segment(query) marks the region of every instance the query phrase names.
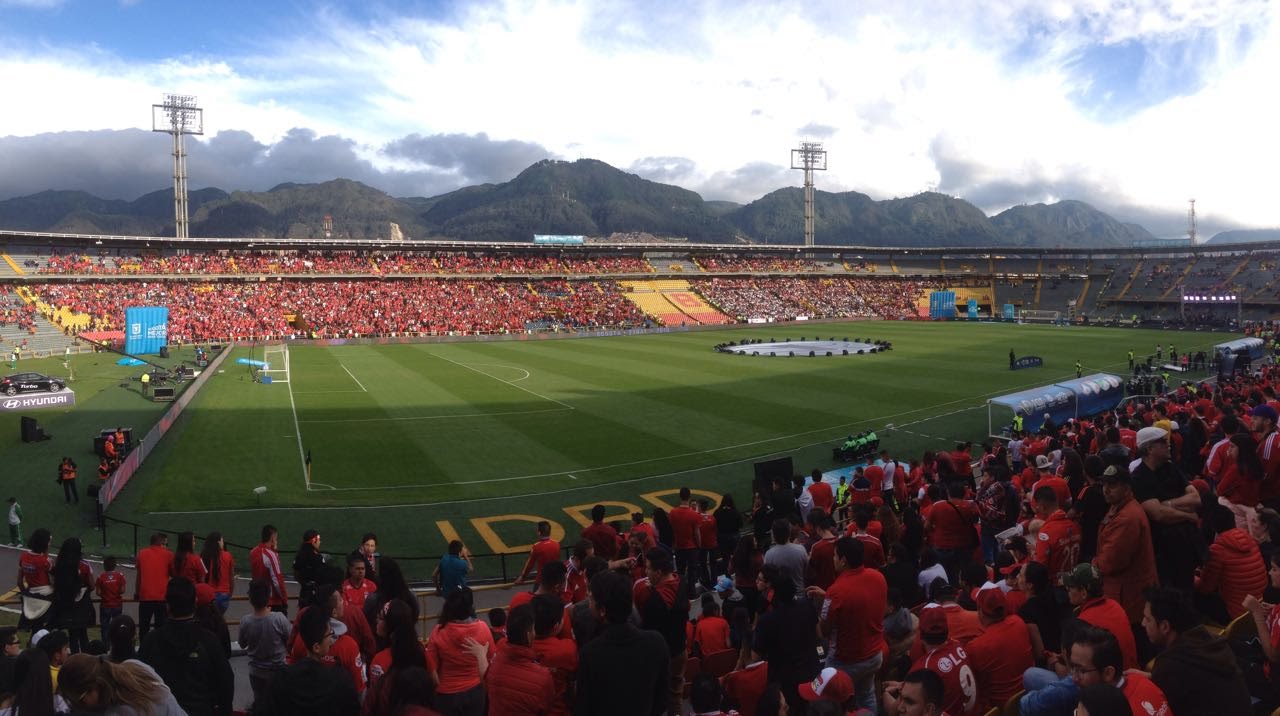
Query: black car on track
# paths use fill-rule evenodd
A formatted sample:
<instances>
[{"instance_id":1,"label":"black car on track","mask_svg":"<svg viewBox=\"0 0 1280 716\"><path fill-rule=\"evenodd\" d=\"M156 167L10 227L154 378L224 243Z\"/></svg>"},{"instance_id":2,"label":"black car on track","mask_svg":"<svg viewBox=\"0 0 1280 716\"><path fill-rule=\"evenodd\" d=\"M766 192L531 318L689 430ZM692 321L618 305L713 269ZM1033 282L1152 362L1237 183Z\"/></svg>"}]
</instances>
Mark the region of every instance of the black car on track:
<instances>
[{"instance_id":1,"label":"black car on track","mask_svg":"<svg viewBox=\"0 0 1280 716\"><path fill-rule=\"evenodd\" d=\"M22 393L41 392L59 392L65 387L65 379L53 377L34 372L24 372L9 375L0 380L0 393L11 396Z\"/></svg>"}]
</instances>

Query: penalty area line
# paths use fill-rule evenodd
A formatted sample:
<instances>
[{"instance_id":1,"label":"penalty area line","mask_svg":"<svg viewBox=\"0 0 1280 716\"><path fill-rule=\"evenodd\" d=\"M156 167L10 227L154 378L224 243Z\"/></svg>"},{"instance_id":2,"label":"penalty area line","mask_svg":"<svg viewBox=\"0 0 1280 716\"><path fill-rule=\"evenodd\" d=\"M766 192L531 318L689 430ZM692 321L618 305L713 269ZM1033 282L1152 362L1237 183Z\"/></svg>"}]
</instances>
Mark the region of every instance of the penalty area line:
<instances>
[{"instance_id":1,"label":"penalty area line","mask_svg":"<svg viewBox=\"0 0 1280 716\"><path fill-rule=\"evenodd\" d=\"M339 363L339 364L352 380L357 384L362 392L368 392L366 388L363 385L345 365L346 364Z\"/></svg>"},{"instance_id":2,"label":"penalty area line","mask_svg":"<svg viewBox=\"0 0 1280 716\"><path fill-rule=\"evenodd\" d=\"M439 354L433 353L429 354L458 366L472 371L498 381L535 396L545 401L555 403L562 406L567 409L574 410L574 407L556 399L541 394L532 390L516 384L516 382L496 377L470 365L459 362Z\"/></svg>"}]
</instances>

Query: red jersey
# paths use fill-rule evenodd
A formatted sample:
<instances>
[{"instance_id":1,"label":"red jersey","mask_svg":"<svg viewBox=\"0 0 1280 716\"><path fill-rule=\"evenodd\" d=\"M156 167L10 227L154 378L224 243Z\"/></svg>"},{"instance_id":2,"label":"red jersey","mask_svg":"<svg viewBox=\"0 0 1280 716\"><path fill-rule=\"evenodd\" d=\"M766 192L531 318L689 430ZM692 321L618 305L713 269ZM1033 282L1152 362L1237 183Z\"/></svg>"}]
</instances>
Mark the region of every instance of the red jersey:
<instances>
[{"instance_id":1,"label":"red jersey","mask_svg":"<svg viewBox=\"0 0 1280 716\"><path fill-rule=\"evenodd\" d=\"M671 546L676 550L691 549L697 548L697 535L701 520L701 516L689 507L682 505L671 510L668 515L672 528L674 545Z\"/></svg>"},{"instance_id":2,"label":"red jersey","mask_svg":"<svg viewBox=\"0 0 1280 716\"><path fill-rule=\"evenodd\" d=\"M541 538L530 547L530 556L533 568L540 573L543 567L547 564L554 561L558 561L561 557L560 546L558 542L549 538Z\"/></svg>"},{"instance_id":3,"label":"red jersey","mask_svg":"<svg viewBox=\"0 0 1280 716\"><path fill-rule=\"evenodd\" d=\"M834 582L836 575L834 563L834 551L837 538L832 537L821 539L811 545L808 566L810 574L809 583L825 590Z\"/></svg>"},{"instance_id":4,"label":"red jersey","mask_svg":"<svg viewBox=\"0 0 1280 716\"><path fill-rule=\"evenodd\" d=\"M1063 577L1069 573L1078 563L1082 532L1079 524L1068 518L1065 512L1060 509L1049 515L1041 527L1036 542L1034 560L1045 565L1053 585L1061 585Z\"/></svg>"},{"instance_id":5,"label":"red jersey","mask_svg":"<svg viewBox=\"0 0 1280 716\"><path fill-rule=\"evenodd\" d=\"M1006 701L1023 690L1023 673L1035 664L1030 637L1025 622L1017 615L1009 615L1000 622L986 626L984 632L968 643L967 648L985 707L993 706L1002 708Z\"/></svg>"},{"instance_id":6,"label":"red jersey","mask_svg":"<svg viewBox=\"0 0 1280 716\"><path fill-rule=\"evenodd\" d=\"M569 685L573 680L578 666L578 652L576 643L571 639L564 639L553 636L535 639L532 648L537 655L538 663L550 670L555 688L556 698L549 713L553 716L567 716L570 712L567 698Z\"/></svg>"},{"instance_id":7,"label":"red jersey","mask_svg":"<svg viewBox=\"0 0 1280 716\"><path fill-rule=\"evenodd\" d=\"M1134 716L1169 716L1171 710L1163 691L1147 677L1140 674L1132 674L1126 673L1117 685L1121 690L1129 704Z\"/></svg>"},{"instance_id":8,"label":"red jersey","mask_svg":"<svg viewBox=\"0 0 1280 716\"><path fill-rule=\"evenodd\" d=\"M29 551L22 553L19 559L19 570L27 587L42 587L51 585L50 579L51 561L47 553L36 553Z\"/></svg>"},{"instance_id":9,"label":"red jersey","mask_svg":"<svg viewBox=\"0 0 1280 716\"><path fill-rule=\"evenodd\" d=\"M1267 636L1276 652L1280 654L1280 604L1276 604L1268 613L1265 622L1267 629ZM1265 667L1268 676L1270 676L1271 667L1270 662L1266 662Z\"/></svg>"},{"instance_id":10,"label":"red jersey","mask_svg":"<svg viewBox=\"0 0 1280 716\"><path fill-rule=\"evenodd\" d=\"M869 658L885 649L883 621L887 603L887 584L883 575L877 570L861 567L842 571L826 593L821 615L823 622L833 627L836 633L834 658L839 662L852 664Z\"/></svg>"},{"instance_id":11,"label":"red jersey","mask_svg":"<svg viewBox=\"0 0 1280 716\"><path fill-rule=\"evenodd\" d=\"M1126 613L1120 603L1105 597L1087 600L1079 609L1077 617L1081 620L1110 632L1116 637L1123 657L1125 669L1139 668L1135 638Z\"/></svg>"},{"instance_id":12,"label":"red jersey","mask_svg":"<svg viewBox=\"0 0 1280 716\"><path fill-rule=\"evenodd\" d=\"M389 671L392 665L392 659L391 648L380 650L371 660L369 666L368 686L371 688L376 688L379 679ZM424 662L427 662L427 650L424 643L422 647Z\"/></svg>"},{"instance_id":13,"label":"red jersey","mask_svg":"<svg viewBox=\"0 0 1280 716\"><path fill-rule=\"evenodd\" d=\"M140 601L164 601L174 558L173 553L161 545L151 545L139 551L136 559L137 573L136 591Z\"/></svg>"},{"instance_id":14,"label":"red jersey","mask_svg":"<svg viewBox=\"0 0 1280 716\"><path fill-rule=\"evenodd\" d=\"M718 547L718 532L716 523L714 517L710 514L703 513L701 516L701 521L699 525L699 534L701 541L701 549L706 550L716 550Z\"/></svg>"},{"instance_id":15,"label":"red jersey","mask_svg":"<svg viewBox=\"0 0 1280 716\"><path fill-rule=\"evenodd\" d=\"M700 617L694 628L693 641L699 645L700 652L704 656L731 648L729 623L722 616Z\"/></svg>"},{"instance_id":16,"label":"red jersey","mask_svg":"<svg viewBox=\"0 0 1280 716\"><path fill-rule=\"evenodd\" d=\"M349 634L345 633L335 639L324 659L326 663L331 663L343 669L349 674L358 694L363 693L366 687L365 666L358 644Z\"/></svg>"},{"instance_id":17,"label":"red jersey","mask_svg":"<svg viewBox=\"0 0 1280 716\"><path fill-rule=\"evenodd\" d=\"M912 665L911 670L927 669L937 674L944 683L943 711L954 716L975 716L980 713L976 676L969 662L969 655L963 646L954 640L949 640L940 646L929 648L927 652Z\"/></svg>"},{"instance_id":18,"label":"red jersey","mask_svg":"<svg viewBox=\"0 0 1280 716\"><path fill-rule=\"evenodd\" d=\"M581 534L582 538L591 542L594 548L595 555L606 560L614 559L618 550L617 532L613 527L600 521L600 523L594 523L583 529Z\"/></svg>"},{"instance_id":19,"label":"red jersey","mask_svg":"<svg viewBox=\"0 0 1280 716\"><path fill-rule=\"evenodd\" d=\"M176 562L171 565L171 577L183 577L195 584L199 584L205 582L207 571L203 562L197 554L188 552L185 556L183 565L178 565Z\"/></svg>"},{"instance_id":20,"label":"red jersey","mask_svg":"<svg viewBox=\"0 0 1280 716\"><path fill-rule=\"evenodd\" d=\"M878 569L884 566L886 562L883 547L881 541L876 537L869 534L859 534L855 533L853 536L864 544L864 553L863 564L867 567L874 569Z\"/></svg>"},{"instance_id":21,"label":"red jersey","mask_svg":"<svg viewBox=\"0 0 1280 716\"><path fill-rule=\"evenodd\" d=\"M1065 508L1069 506L1071 502L1071 497L1070 488L1066 480L1059 476L1055 475L1045 475L1035 483L1030 492L1034 496L1035 491L1042 487L1050 487L1054 492L1059 506Z\"/></svg>"},{"instance_id":22,"label":"red jersey","mask_svg":"<svg viewBox=\"0 0 1280 716\"><path fill-rule=\"evenodd\" d=\"M270 547L266 543L262 543L251 550L250 557L251 579L262 579L267 581L272 587L268 605L275 606L287 606L288 595L283 572L280 565L278 552Z\"/></svg>"},{"instance_id":23,"label":"red jersey","mask_svg":"<svg viewBox=\"0 0 1280 716\"><path fill-rule=\"evenodd\" d=\"M120 571L104 571L97 579L95 585L95 591L100 598L102 607L112 609L122 608L124 591L126 587L126 576Z\"/></svg>"},{"instance_id":24,"label":"red jersey","mask_svg":"<svg viewBox=\"0 0 1280 716\"><path fill-rule=\"evenodd\" d=\"M482 682L476 661L462 645L468 639L472 639L486 646L490 661L495 653L491 632L486 624L474 619L465 621L455 621L442 626L438 625L434 628L427 643L428 658L440 677L436 692L444 694L457 694L479 686Z\"/></svg>"},{"instance_id":25,"label":"red jersey","mask_svg":"<svg viewBox=\"0 0 1280 716\"><path fill-rule=\"evenodd\" d=\"M222 550L219 554L217 559L218 573L215 579L213 572L212 565L205 565L208 569L206 581L214 588L215 593L230 593L234 574L234 558L228 550Z\"/></svg>"},{"instance_id":26,"label":"red jersey","mask_svg":"<svg viewBox=\"0 0 1280 716\"><path fill-rule=\"evenodd\" d=\"M1228 468L1235 461L1229 456L1227 446L1231 444L1229 436L1211 445L1209 449L1204 468L1204 474L1212 480L1216 481L1224 478Z\"/></svg>"},{"instance_id":27,"label":"red jersey","mask_svg":"<svg viewBox=\"0 0 1280 716\"><path fill-rule=\"evenodd\" d=\"M827 482L819 481L810 485L808 489L813 501L814 507L822 509L828 515L832 515L835 502L834 494L831 487Z\"/></svg>"},{"instance_id":28,"label":"red jersey","mask_svg":"<svg viewBox=\"0 0 1280 716\"><path fill-rule=\"evenodd\" d=\"M571 559L564 562L566 569L566 587L560 597L565 604L574 604L587 598L587 583L585 572L579 567L574 565Z\"/></svg>"},{"instance_id":29,"label":"red jersey","mask_svg":"<svg viewBox=\"0 0 1280 716\"><path fill-rule=\"evenodd\" d=\"M766 661L758 661L730 673L723 678L722 686L726 700L735 705L742 716L754 716L760 699L767 687L768 681L768 670Z\"/></svg>"},{"instance_id":30,"label":"red jersey","mask_svg":"<svg viewBox=\"0 0 1280 716\"><path fill-rule=\"evenodd\" d=\"M1260 499L1266 502L1280 497L1280 432L1274 431L1259 438L1257 452L1258 457L1262 464L1264 472L1264 477L1260 492Z\"/></svg>"},{"instance_id":31,"label":"red jersey","mask_svg":"<svg viewBox=\"0 0 1280 716\"><path fill-rule=\"evenodd\" d=\"M374 583L367 579L362 579L359 585L352 584L351 579L346 579L341 584L341 588L342 598L347 609L363 610L366 599L368 595L376 592L377 587Z\"/></svg>"},{"instance_id":32,"label":"red jersey","mask_svg":"<svg viewBox=\"0 0 1280 716\"><path fill-rule=\"evenodd\" d=\"M929 506L926 517L930 527L929 538L930 544L937 549L952 550L969 548L975 545L977 537L974 527L980 518L977 509L970 501L945 500Z\"/></svg>"}]
</instances>

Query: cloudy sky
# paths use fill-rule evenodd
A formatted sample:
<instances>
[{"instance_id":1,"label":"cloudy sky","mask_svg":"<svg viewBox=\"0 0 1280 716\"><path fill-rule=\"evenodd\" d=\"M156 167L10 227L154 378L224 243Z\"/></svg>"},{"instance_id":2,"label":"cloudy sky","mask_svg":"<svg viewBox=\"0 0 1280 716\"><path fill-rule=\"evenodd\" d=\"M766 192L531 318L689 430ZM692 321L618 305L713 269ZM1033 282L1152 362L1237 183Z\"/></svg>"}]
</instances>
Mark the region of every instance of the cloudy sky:
<instances>
[{"instance_id":1,"label":"cloudy sky","mask_svg":"<svg viewBox=\"0 0 1280 716\"><path fill-rule=\"evenodd\" d=\"M145 0L0 0L0 199L58 187L126 200L171 184L167 137L152 133L151 107L166 91L196 95L204 111L204 134L189 146L190 187L262 190L279 183L354 178L399 196L430 196L470 184L506 181L537 159L589 157L717 199L745 202L802 180L788 153L804 139L824 142L831 167L816 180L821 190L858 190L880 199L933 190L965 198L992 214L1015 204L1081 199L1168 237L1185 235L1186 201L1195 197L1203 235L1225 227L1280 227L1271 171L1280 164L1280 92L1280 10L1264 0L1099 0L710 2L509 0L454 2L336 2L232 0L204 3Z\"/></svg>"}]
</instances>

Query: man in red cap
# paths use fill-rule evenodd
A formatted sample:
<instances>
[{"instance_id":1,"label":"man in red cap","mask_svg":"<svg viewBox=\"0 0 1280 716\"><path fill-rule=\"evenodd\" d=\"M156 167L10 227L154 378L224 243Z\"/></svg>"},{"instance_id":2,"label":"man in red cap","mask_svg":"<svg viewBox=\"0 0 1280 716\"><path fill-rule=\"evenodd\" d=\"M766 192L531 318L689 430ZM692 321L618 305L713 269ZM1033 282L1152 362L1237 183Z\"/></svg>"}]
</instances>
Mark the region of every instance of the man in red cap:
<instances>
[{"instance_id":1,"label":"man in red cap","mask_svg":"<svg viewBox=\"0 0 1280 716\"><path fill-rule=\"evenodd\" d=\"M1003 708L1006 702L1023 690L1023 673L1035 664L1030 633L1022 618L1008 612L1007 602L1000 588L991 585L980 590L977 600L983 633L969 642L967 648L976 677L984 708Z\"/></svg>"},{"instance_id":2,"label":"man in red cap","mask_svg":"<svg viewBox=\"0 0 1280 716\"><path fill-rule=\"evenodd\" d=\"M804 700L812 702L819 701L827 701L839 704L842 708L846 708L853 695L854 689L853 682L845 672L832 667L828 667L823 669L813 681L800 684L798 689L800 695Z\"/></svg>"},{"instance_id":3,"label":"man in red cap","mask_svg":"<svg viewBox=\"0 0 1280 716\"><path fill-rule=\"evenodd\" d=\"M939 604L929 603L921 611L919 617L919 635L926 653L912 664L911 671L926 669L935 673L942 679L944 686L943 711L954 716L973 716L980 713L976 678L970 665L968 653L962 645L950 639L946 613Z\"/></svg>"}]
</instances>

